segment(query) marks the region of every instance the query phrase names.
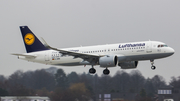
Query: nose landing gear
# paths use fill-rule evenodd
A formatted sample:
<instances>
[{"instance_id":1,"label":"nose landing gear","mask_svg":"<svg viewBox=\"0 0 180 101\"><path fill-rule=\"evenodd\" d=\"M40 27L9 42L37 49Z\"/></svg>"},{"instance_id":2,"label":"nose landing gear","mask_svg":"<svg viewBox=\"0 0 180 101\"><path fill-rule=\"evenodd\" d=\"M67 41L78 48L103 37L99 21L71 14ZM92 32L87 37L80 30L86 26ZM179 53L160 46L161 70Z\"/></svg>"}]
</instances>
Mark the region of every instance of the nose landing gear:
<instances>
[{"instance_id":1,"label":"nose landing gear","mask_svg":"<svg viewBox=\"0 0 180 101\"><path fill-rule=\"evenodd\" d=\"M151 67L152 70L155 70L156 68L156 66L154 66L154 60L150 60L152 66Z\"/></svg>"}]
</instances>

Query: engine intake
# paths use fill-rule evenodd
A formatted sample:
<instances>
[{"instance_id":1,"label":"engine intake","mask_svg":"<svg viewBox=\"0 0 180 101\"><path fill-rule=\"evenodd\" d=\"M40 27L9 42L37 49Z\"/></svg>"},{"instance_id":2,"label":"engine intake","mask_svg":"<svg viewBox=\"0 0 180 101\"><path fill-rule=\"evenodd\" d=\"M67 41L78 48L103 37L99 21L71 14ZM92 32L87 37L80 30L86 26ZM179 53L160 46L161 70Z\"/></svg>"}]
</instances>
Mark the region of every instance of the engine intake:
<instances>
[{"instance_id":1,"label":"engine intake","mask_svg":"<svg viewBox=\"0 0 180 101\"><path fill-rule=\"evenodd\" d=\"M117 56L103 56L105 57L100 57L99 60L100 67L115 67L117 64Z\"/></svg>"}]
</instances>

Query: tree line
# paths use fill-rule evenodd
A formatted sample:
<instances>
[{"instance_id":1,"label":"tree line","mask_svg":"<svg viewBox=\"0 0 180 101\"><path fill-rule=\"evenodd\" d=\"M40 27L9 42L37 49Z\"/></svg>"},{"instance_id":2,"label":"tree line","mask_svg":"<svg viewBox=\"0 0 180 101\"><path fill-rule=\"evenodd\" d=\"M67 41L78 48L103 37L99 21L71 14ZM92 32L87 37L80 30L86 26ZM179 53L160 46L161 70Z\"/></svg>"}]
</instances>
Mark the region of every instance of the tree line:
<instances>
[{"instance_id":1,"label":"tree line","mask_svg":"<svg viewBox=\"0 0 180 101\"><path fill-rule=\"evenodd\" d=\"M180 77L176 78L172 77L170 82L168 86L165 81L165 80L162 76L158 75L153 76L155 77L150 78L146 78L142 75L140 71L136 70L133 70L129 73L128 73L124 71L117 71L115 75L113 76L108 76L104 75L98 76L97 74L93 75L89 74L90 73L77 74L76 72L72 72L68 74L67 74L62 70L64 69L57 69L56 73L50 73L43 69L40 70L23 72L24 71L19 70L15 72L8 77L4 77L2 74L0 77L0 96L48 96L53 101L68 101L72 100L87 101L90 99L97 99L96 96L97 94L108 93L122 93L126 92L130 93L134 93L138 94L142 98L149 98L149 99L153 97L157 94L157 89L161 87L172 86L179 88L180 88Z\"/></svg>"}]
</instances>

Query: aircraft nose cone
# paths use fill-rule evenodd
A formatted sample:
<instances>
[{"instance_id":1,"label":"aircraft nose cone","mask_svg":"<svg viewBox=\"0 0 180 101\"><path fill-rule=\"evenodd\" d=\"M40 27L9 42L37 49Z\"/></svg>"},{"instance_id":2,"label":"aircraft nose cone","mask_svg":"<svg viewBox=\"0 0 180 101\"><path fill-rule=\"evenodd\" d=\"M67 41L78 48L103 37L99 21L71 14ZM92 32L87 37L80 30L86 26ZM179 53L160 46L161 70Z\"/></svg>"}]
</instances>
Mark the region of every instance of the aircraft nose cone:
<instances>
[{"instance_id":1,"label":"aircraft nose cone","mask_svg":"<svg viewBox=\"0 0 180 101\"><path fill-rule=\"evenodd\" d=\"M169 54L170 52L172 56L175 52L176 51L172 48L170 48L169 50Z\"/></svg>"}]
</instances>

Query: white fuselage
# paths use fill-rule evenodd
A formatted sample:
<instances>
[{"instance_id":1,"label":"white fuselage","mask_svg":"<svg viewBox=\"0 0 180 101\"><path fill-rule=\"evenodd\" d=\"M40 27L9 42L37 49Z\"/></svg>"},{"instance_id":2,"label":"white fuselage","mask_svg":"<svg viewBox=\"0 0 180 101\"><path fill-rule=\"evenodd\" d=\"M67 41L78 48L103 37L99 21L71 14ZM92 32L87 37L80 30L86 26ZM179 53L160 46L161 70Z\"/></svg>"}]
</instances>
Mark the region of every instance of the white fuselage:
<instances>
[{"instance_id":1,"label":"white fuselage","mask_svg":"<svg viewBox=\"0 0 180 101\"><path fill-rule=\"evenodd\" d=\"M116 55L118 58L118 63L120 63L126 61L133 61L148 60L152 60L167 57L173 54L174 52L174 50L170 47L161 42L153 41L144 41L142 42L136 42L124 43L112 44L102 45L90 46L82 47L66 48L61 50L64 50L71 51L79 53L88 54L93 54L101 56L106 55ZM78 65L90 65L87 63L82 61L84 60L80 58L75 58L74 56L62 55L59 51L51 50L44 50L46 51L42 51L27 53L24 54L27 55L25 54L34 55L37 57L29 57L19 56L20 59L46 64L55 65L75 66Z\"/></svg>"}]
</instances>

